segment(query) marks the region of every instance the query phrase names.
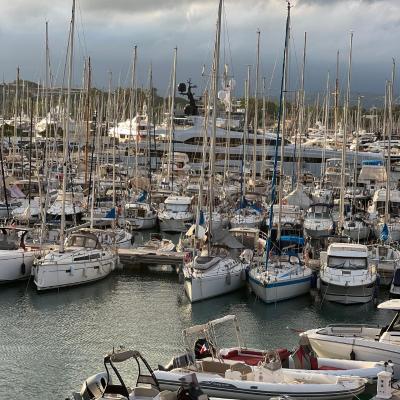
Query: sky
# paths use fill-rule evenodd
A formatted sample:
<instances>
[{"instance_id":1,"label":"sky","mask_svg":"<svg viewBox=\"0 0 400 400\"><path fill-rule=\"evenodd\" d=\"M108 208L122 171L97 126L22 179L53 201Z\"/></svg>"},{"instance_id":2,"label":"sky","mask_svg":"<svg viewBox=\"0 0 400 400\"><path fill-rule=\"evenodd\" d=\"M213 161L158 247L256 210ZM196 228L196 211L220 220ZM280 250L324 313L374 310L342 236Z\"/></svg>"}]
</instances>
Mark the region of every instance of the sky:
<instances>
[{"instance_id":1,"label":"sky","mask_svg":"<svg viewBox=\"0 0 400 400\"><path fill-rule=\"evenodd\" d=\"M177 82L190 79L199 86L198 93L206 85L211 64L218 4L218 0L77 0L74 69L74 86L81 85L84 60L90 55L93 68L93 86L107 88L111 70L113 85L129 86L133 46L138 46L138 83L142 86L147 84L148 68L152 64L154 84L162 95L166 94L171 72L174 47L178 47ZM354 31L351 93L384 93L385 80L390 78L393 57L400 63L400 0L293 0L291 14L290 67L290 88L294 89L298 87L302 56L304 32L307 32L307 57L305 79L306 93L324 92L329 71L331 88L334 84L336 65L336 52L340 50L340 79L343 90L346 82L350 32ZM44 79L45 63L45 20L49 25L49 41L52 73L59 85L62 80L65 61L72 0L0 0L2 11L0 15L0 71L7 82L15 79L16 66L20 66L22 78L37 81ZM229 64L229 71L237 82L236 92L241 95L248 65L252 65L252 86L254 91L254 82L256 55L256 30L261 32L261 58L260 76L265 78L272 95L276 94L279 86L287 9L285 0L225 0L221 48L221 62ZM201 76L205 64L205 75Z\"/></svg>"}]
</instances>

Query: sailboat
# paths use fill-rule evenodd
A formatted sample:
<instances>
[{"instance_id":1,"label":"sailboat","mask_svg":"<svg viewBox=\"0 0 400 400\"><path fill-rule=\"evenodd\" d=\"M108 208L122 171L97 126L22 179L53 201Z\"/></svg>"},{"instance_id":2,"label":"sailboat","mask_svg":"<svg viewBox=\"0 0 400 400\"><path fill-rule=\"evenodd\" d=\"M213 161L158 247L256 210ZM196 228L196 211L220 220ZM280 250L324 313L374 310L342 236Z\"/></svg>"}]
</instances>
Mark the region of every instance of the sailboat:
<instances>
[{"instance_id":1,"label":"sailboat","mask_svg":"<svg viewBox=\"0 0 400 400\"><path fill-rule=\"evenodd\" d=\"M71 90L73 59L74 28L75 20L75 0L73 0L69 42L69 55L68 78L67 101L66 109L67 113L66 128L64 132L64 145L63 176L61 198L61 215L60 238L59 250L51 251L42 259L38 259L33 269L34 282L38 291L53 289L84 284L104 278L108 275L115 269L118 257L115 251L106 245L100 243L99 237L97 236L95 231L78 229L75 233L76 228L71 228L69 237L65 238L67 232L65 228L66 224L66 193L68 174L67 166L68 162L69 134L69 120L71 100Z\"/></svg>"},{"instance_id":2,"label":"sailboat","mask_svg":"<svg viewBox=\"0 0 400 400\"><path fill-rule=\"evenodd\" d=\"M213 229L214 195L215 154L213 150L216 144L216 128L218 89L218 78L220 51L221 24L223 0L219 0L219 4L213 66L212 87L212 129L210 149L210 173L208 181L208 233L207 242L199 255L188 253L188 257L183 267L185 291L191 303L228 293L238 289L245 285L245 270L248 266L249 260L242 260L232 254L232 250L239 250L243 246L227 232L218 233ZM198 229L201 209L198 206L196 226ZM200 182L199 199L201 199L202 182Z\"/></svg>"},{"instance_id":3,"label":"sailboat","mask_svg":"<svg viewBox=\"0 0 400 400\"><path fill-rule=\"evenodd\" d=\"M280 217L279 217L277 232L276 248L272 249L272 235L273 229L269 229L268 239L265 254L265 265L254 263L248 274L249 283L252 290L256 296L266 303L271 303L284 300L305 294L309 291L311 284L311 280L312 272L310 268L304 266L299 256L298 252L293 251L293 244L301 246L304 244L304 239L297 237L290 237L286 238L281 235ZM284 105L287 80L287 70L286 65L288 57L288 45L290 25L290 5L289 3L286 24L285 47L284 51L280 101L279 106L278 123L273 175L272 180L272 189L271 202L269 214L269 227L273 227L274 206L276 194L275 187L276 183L277 169L278 149L279 143L284 142L283 138L279 141L281 122L285 120L285 109ZM281 199L282 185L282 180L280 180L279 194ZM282 207L281 202L278 208ZM278 213L282 211L279 209Z\"/></svg>"}]
</instances>

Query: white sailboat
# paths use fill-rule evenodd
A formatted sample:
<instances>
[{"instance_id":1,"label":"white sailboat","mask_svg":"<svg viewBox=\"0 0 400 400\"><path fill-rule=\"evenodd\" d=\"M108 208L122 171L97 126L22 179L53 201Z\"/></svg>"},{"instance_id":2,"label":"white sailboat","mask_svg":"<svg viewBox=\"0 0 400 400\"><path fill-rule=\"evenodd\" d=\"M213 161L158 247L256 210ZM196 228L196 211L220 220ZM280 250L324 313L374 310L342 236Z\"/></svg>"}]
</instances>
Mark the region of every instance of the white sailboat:
<instances>
[{"instance_id":1,"label":"white sailboat","mask_svg":"<svg viewBox=\"0 0 400 400\"><path fill-rule=\"evenodd\" d=\"M9 228L3 227L5 228L1 228L0 241L0 283L6 283L29 278L31 274L31 270L35 256L35 251L27 246L25 244L24 239L27 231L23 229Z\"/></svg>"},{"instance_id":2,"label":"white sailboat","mask_svg":"<svg viewBox=\"0 0 400 400\"><path fill-rule=\"evenodd\" d=\"M219 3L214 55L212 89L212 131L210 149L210 174L208 182L209 203L208 208L208 232L207 243L200 255L188 254L190 258L184 265L183 271L185 280L184 285L185 291L190 301L194 302L225 294L238 289L245 285L245 270L248 265L248 261L239 259L231 254L232 247L241 248L241 244L227 234L222 237L218 238L213 226L214 204L214 194L215 154L213 150L215 147L218 86L218 80L220 49L221 22L222 14L222 0ZM201 208L202 189L204 172L202 172L199 189L199 201L197 215L196 225L195 229L199 227ZM205 148L203 145L203 163L205 163ZM195 230L197 236L199 229Z\"/></svg>"}]
</instances>

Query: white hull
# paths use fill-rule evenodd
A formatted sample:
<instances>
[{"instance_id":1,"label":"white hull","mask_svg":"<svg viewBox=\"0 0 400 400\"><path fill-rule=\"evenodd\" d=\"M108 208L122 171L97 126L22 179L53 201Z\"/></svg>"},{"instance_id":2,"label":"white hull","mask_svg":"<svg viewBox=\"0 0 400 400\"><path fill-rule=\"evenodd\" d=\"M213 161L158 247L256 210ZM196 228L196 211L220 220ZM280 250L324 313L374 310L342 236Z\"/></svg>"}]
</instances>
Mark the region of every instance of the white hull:
<instances>
[{"instance_id":1,"label":"white hull","mask_svg":"<svg viewBox=\"0 0 400 400\"><path fill-rule=\"evenodd\" d=\"M296 376L300 379L308 380L307 375L311 378L311 375L321 377L321 382L333 382L337 377L324 377L319 374L300 373L286 370L285 375L290 383L274 383L267 380L260 381L231 379L224 378L217 374L196 372L196 376L200 387L204 393L211 397L247 400L267 400L273 397L285 395L300 400L307 400L311 399L318 400L350 399L364 391L364 380L350 377L347 378L353 382L333 383L309 383L299 384L294 382ZM180 379L190 371L169 372L156 370L154 372L162 390L177 390L181 384Z\"/></svg>"},{"instance_id":2,"label":"white hull","mask_svg":"<svg viewBox=\"0 0 400 400\"><path fill-rule=\"evenodd\" d=\"M370 228L366 226L362 226L364 227L356 228L358 227L352 228L345 228L343 232L344 235L350 237L353 241L358 242L359 240L363 240L367 239L370 233Z\"/></svg>"},{"instance_id":3,"label":"white hull","mask_svg":"<svg viewBox=\"0 0 400 400\"><path fill-rule=\"evenodd\" d=\"M222 273L214 275L201 277L202 278L185 278L184 286L186 294L191 302L195 302L226 294L239 289L244 286L245 282L243 278L244 271L242 270L231 273L228 278L227 273Z\"/></svg>"},{"instance_id":4,"label":"white hull","mask_svg":"<svg viewBox=\"0 0 400 400\"><path fill-rule=\"evenodd\" d=\"M132 230L144 230L151 229L155 227L157 222L157 218L158 217L154 216L153 217L143 218L138 218L140 217L129 219L125 219L128 228Z\"/></svg>"},{"instance_id":5,"label":"white hull","mask_svg":"<svg viewBox=\"0 0 400 400\"><path fill-rule=\"evenodd\" d=\"M56 263L52 264L48 263L39 265L34 267L34 282L36 285L38 291L48 290L72 286L80 285L96 281L104 278L110 274L116 267L116 258L113 256L109 256L104 258L93 261L84 262Z\"/></svg>"},{"instance_id":6,"label":"white hull","mask_svg":"<svg viewBox=\"0 0 400 400\"><path fill-rule=\"evenodd\" d=\"M31 270L34 259L34 252L26 251L21 249L17 250L0 250L0 283L6 283L19 280L28 279L31 274Z\"/></svg>"},{"instance_id":7,"label":"white hull","mask_svg":"<svg viewBox=\"0 0 400 400\"><path fill-rule=\"evenodd\" d=\"M395 345L358 337L344 336L336 336L320 334L314 330L310 330L305 333L314 351L318 357L328 358L351 359L350 353L354 352L356 360L369 361L382 361L386 362L391 361L394 365L394 376L397 380L400 376L400 346Z\"/></svg>"},{"instance_id":8,"label":"white hull","mask_svg":"<svg viewBox=\"0 0 400 400\"><path fill-rule=\"evenodd\" d=\"M249 279L249 283L253 292L265 303L273 303L275 302L289 299L306 294L310 291L311 283L311 274L292 279L286 282L274 282L268 283L261 282L250 270Z\"/></svg>"}]
</instances>

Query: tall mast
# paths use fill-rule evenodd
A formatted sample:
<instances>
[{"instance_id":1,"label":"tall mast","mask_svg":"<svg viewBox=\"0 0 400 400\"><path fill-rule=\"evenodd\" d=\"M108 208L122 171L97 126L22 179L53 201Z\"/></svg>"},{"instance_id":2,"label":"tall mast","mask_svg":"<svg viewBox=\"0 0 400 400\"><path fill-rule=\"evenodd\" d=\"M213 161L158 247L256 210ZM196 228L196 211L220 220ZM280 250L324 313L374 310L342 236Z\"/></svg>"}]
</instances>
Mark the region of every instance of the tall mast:
<instances>
[{"instance_id":1,"label":"tall mast","mask_svg":"<svg viewBox=\"0 0 400 400\"><path fill-rule=\"evenodd\" d=\"M288 65L289 61L289 44L288 44L290 37L290 3L288 2L289 9L288 14L289 21L286 29L287 41L285 48L285 57L284 82L284 89L282 95L282 129L280 145L280 160L279 189L278 196L279 210L278 219L277 236L277 240L279 240L281 235L281 224L282 204L283 186L283 182L284 170L283 170L285 155L285 150L286 124L286 94L288 83L288 79L289 69Z\"/></svg>"},{"instance_id":2,"label":"tall mast","mask_svg":"<svg viewBox=\"0 0 400 400\"><path fill-rule=\"evenodd\" d=\"M209 235L210 237L208 241L208 255L211 251L211 239L212 217L214 202L215 158L215 152L214 152L216 141L216 121L217 117L218 95L219 68L221 29L222 10L223 0L219 0L218 15L216 30L216 35L213 61L212 98L212 119L211 128L212 126L210 145L210 165L209 188Z\"/></svg>"},{"instance_id":3,"label":"tall mast","mask_svg":"<svg viewBox=\"0 0 400 400\"><path fill-rule=\"evenodd\" d=\"M173 164L171 167L171 163L173 163L173 154L172 156L173 148L174 124L175 97L176 93L176 76L177 54L177 46L174 50L173 65L172 77L171 98L170 115L169 138L169 143L168 158L167 173L168 179L171 179L171 191L173 188ZM170 171L172 167L172 172Z\"/></svg>"},{"instance_id":4,"label":"tall mast","mask_svg":"<svg viewBox=\"0 0 400 400\"><path fill-rule=\"evenodd\" d=\"M65 226L66 222L65 211L66 198L67 176L67 167L69 147L69 126L71 102L71 90L73 74L73 60L74 38L75 10L75 0L72 0L72 11L70 27L69 46L68 80L67 89L66 118L64 137L63 152L63 169L62 192L62 210L61 215L60 238L60 246L59 251L64 253Z\"/></svg>"},{"instance_id":5,"label":"tall mast","mask_svg":"<svg viewBox=\"0 0 400 400\"><path fill-rule=\"evenodd\" d=\"M130 97L130 103L129 116L130 122L129 127L130 131L129 140L129 144L128 149L130 149L131 139L132 141L132 135L133 119L134 117L136 104L135 99L136 99L135 94L136 74L137 52L137 47L135 44L133 53L132 72L131 78ZM137 155L138 151L138 136L139 132L136 132L135 143L135 169L134 173L135 179L137 179L138 165Z\"/></svg>"},{"instance_id":6,"label":"tall mast","mask_svg":"<svg viewBox=\"0 0 400 400\"><path fill-rule=\"evenodd\" d=\"M338 129L338 115L339 95L339 50L337 51L336 64L336 71L335 90L335 94L334 92L335 98L334 119L335 140L335 146L336 150L338 145L337 141Z\"/></svg>"},{"instance_id":7,"label":"tall mast","mask_svg":"<svg viewBox=\"0 0 400 400\"><path fill-rule=\"evenodd\" d=\"M86 97L87 95L86 102L86 135L85 158L85 187L87 186L88 182L88 159L89 143L90 131L91 109L91 101L90 97L91 83L91 60L89 56L87 66L87 75L86 80L87 78Z\"/></svg>"},{"instance_id":8,"label":"tall mast","mask_svg":"<svg viewBox=\"0 0 400 400\"><path fill-rule=\"evenodd\" d=\"M299 116L298 127L298 143L297 176L296 180L298 188L300 182L301 166L301 155L302 157L301 148L301 142L304 129L304 116L305 94L305 74L306 54L307 36L307 32L305 32L304 35L303 61L302 65L301 76L300 104Z\"/></svg>"},{"instance_id":9,"label":"tall mast","mask_svg":"<svg viewBox=\"0 0 400 400\"><path fill-rule=\"evenodd\" d=\"M262 161L261 165L260 178L263 180L265 176L265 166L266 150L265 146L266 132L266 92L265 94L266 86L266 81L265 77L263 77L262 82L263 87L262 110L262 120L263 130L262 151Z\"/></svg>"},{"instance_id":10,"label":"tall mast","mask_svg":"<svg viewBox=\"0 0 400 400\"><path fill-rule=\"evenodd\" d=\"M288 1L287 10L288 10L287 15L285 37L285 43L282 66L282 71L280 91L280 95L278 115L278 121L276 139L274 157L274 164L272 180L271 200L269 216L269 227L270 227L268 235L267 247L266 268L268 268L268 264L269 254L271 249L271 245L273 220L273 206L275 202L276 198L276 188L275 190L276 183L278 151L280 131L282 119L283 109L284 93L286 89L286 70L287 54L288 40L289 42L290 12L291 5ZM283 144L281 141L281 147Z\"/></svg>"},{"instance_id":11,"label":"tall mast","mask_svg":"<svg viewBox=\"0 0 400 400\"><path fill-rule=\"evenodd\" d=\"M16 155L17 137L17 133L18 129L17 126L18 122L19 102L19 87L20 73L20 69L18 65L17 70L16 76L15 97L15 104L14 125L14 138L13 149L12 170L12 176L14 173L14 168Z\"/></svg>"},{"instance_id":12,"label":"tall mast","mask_svg":"<svg viewBox=\"0 0 400 400\"><path fill-rule=\"evenodd\" d=\"M347 137L348 121L348 117L350 98L351 73L352 61L353 31L350 34L350 45L348 67L346 96L344 108L343 125L343 137L341 165L341 177L340 200L339 226L342 229L344 225L345 212L344 207L344 195L346 187L346 178L345 174L346 168L346 153Z\"/></svg>"},{"instance_id":13,"label":"tall mast","mask_svg":"<svg viewBox=\"0 0 400 400\"><path fill-rule=\"evenodd\" d=\"M4 192L4 196L7 212L7 218L9 218L9 208L7 192L6 186L5 175L4 167L3 152L4 141L5 127L5 83L3 78L2 97L2 120L3 118L2 125L1 135L0 154L1 171L2 179L2 183Z\"/></svg>"},{"instance_id":14,"label":"tall mast","mask_svg":"<svg viewBox=\"0 0 400 400\"><path fill-rule=\"evenodd\" d=\"M255 109L254 123L253 132L253 174L252 179L253 177L253 184L255 188L257 169L257 141L258 119L258 103L259 81L259 75L260 53L260 30L257 30L257 41L256 70L255 93L255 101L254 105Z\"/></svg>"},{"instance_id":15,"label":"tall mast","mask_svg":"<svg viewBox=\"0 0 400 400\"><path fill-rule=\"evenodd\" d=\"M324 175L325 173L326 153L327 139L329 123L329 118L330 96L330 75L329 71L327 75L326 88L325 110L324 115L324 142L322 155L321 172L321 182L323 182Z\"/></svg>"}]
</instances>

